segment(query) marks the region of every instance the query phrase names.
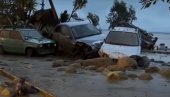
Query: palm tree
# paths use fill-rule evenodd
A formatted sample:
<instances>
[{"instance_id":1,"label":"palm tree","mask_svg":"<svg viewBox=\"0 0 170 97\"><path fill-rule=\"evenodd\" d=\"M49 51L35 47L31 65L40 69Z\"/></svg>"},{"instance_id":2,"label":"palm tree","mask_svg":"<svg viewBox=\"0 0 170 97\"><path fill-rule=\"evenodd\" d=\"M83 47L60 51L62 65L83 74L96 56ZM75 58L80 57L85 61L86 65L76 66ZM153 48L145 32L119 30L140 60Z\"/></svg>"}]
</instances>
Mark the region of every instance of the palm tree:
<instances>
[{"instance_id":1,"label":"palm tree","mask_svg":"<svg viewBox=\"0 0 170 97\"><path fill-rule=\"evenodd\" d=\"M87 0L75 0L73 3L73 5L74 7L68 20L70 20L72 16L76 11L85 7L87 3Z\"/></svg>"}]
</instances>

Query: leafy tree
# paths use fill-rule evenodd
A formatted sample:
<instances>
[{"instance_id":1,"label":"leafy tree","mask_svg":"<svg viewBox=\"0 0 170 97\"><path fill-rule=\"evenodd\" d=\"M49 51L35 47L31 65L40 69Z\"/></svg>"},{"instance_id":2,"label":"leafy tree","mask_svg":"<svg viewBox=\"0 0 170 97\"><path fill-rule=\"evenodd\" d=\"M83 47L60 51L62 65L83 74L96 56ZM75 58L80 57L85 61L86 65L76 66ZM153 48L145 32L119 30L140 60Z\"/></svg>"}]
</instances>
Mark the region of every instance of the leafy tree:
<instances>
[{"instance_id":1,"label":"leafy tree","mask_svg":"<svg viewBox=\"0 0 170 97\"><path fill-rule=\"evenodd\" d=\"M23 21L25 23L26 21L30 16L33 11L35 11L36 1L37 0L0 0L0 17L4 19L5 18L9 20L12 25L16 23L19 20Z\"/></svg>"},{"instance_id":2,"label":"leafy tree","mask_svg":"<svg viewBox=\"0 0 170 97\"><path fill-rule=\"evenodd\" d=\"M89 12L87 16L88 19L90 19L94 26L100 25L99 24L99 20L100 20L98 15L94 14Z\"/></svg>"},{"instance_id":3,"label":"leafy tree","mask_svg":"<svg viewBox=\"0 0 170 97\"><path fill-rule=\"evenodd\" d=\"M76 11L85 7L87 3L87 0L76 0L73 2L73 6L74 6L70 16L69 19L70 20L72 16Z\"/></svg>"},{"instance_id":4,"label":"leafy tree","mask_svg":"<svg viewBox=\"0 0 170 97\"><path fill-rule=\"evenodd\" d=\"M141 2L143 7L141 8L147 8L151 6L152 5L156 4L158 0L140 0L140 4ZM162 0L160 1L169 3L170 6L170 0ZM169 8L170 10L170 7Z\"/></svg>"},{"instance_id":5,"label":"leafy tree","mask_svg":"<svg viewBox=\"0 0 170 97\"><path fill-rule=\"evenodd\" d=\"M130 8L127 7L125 2L123 0L121 1L115 0L113 5L111 9L110 8L110 12L106 18L107 18L106 22L110 24L109 29L116 27L114 26L119 26L123 23L131 23L135 20L137 19L135 15L136 13L133 7L131 5Z\"/></svg>"}]
</instances>

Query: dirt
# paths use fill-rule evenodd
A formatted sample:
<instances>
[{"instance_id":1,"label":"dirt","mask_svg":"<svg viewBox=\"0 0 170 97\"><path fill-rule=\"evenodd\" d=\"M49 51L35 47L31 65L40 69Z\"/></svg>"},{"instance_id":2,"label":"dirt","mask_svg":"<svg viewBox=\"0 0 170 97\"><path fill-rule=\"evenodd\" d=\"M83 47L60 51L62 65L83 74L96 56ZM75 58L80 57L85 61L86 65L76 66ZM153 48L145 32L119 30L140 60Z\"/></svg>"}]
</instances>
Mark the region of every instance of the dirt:
<instances>
[{"instance_id":1,"label":"dirt","mask_svg":"<svg viewBox=\"0 0 170 97\"><path fill-rule=\"evenodd\" d=\"M28 58L24 56L6 55L0 55L0 60L1 64L8 64L4 66L6 70L17 76L26 78L26 79L34 85L46 90L50 92L58 97L169 97L170 93L170 80L163 77L160 74L156 73L150 75L154 78L151 80L146 80L148 81L137 79L131 79L115 82L109 82L106 77L101 73L89 70L82 69L78 69L76 73L71 74L67 74L64 70L58 70L59 67L53 68L52 65L54 61L61 60L66 60L63 62L68 62L72 63L74 60L67 58L63 58L51 56L36 57L32 58ZM137 71L126 71L126 73L131 74L135 74L138 76L144 73L146 71L139 69L135 70ZM158 65L155 63L150 63L153 65Z\"/></svg>"}]
</instances>

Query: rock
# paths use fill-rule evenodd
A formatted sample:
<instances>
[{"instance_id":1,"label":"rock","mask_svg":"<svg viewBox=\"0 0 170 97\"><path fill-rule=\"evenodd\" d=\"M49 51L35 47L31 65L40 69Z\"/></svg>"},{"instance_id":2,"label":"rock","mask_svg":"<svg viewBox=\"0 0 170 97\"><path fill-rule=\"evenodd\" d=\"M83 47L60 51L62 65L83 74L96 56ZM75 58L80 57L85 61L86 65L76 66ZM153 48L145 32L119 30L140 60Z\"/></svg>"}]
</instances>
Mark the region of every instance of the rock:
<instances>
[{"instance_id":1,"label":"rock","mask_svg":"<svg viewBox=\"0 0 170 97\"><path fill-rule=\"evenodd\" d=\"M158 73L160 69L157 67L148 67L150 68L146 68L145 71L147 73Z\"/></svg>"},{"instance_id":2,"label":"rock","mask_svg":"<svg viewBox=\"0 0 170 97\"><path fill-rule=\"evenodd\" d=\"M71 66L77 68L81 68L81 64L79 63L73 63L68 66Z\"/></svg>"},{"instance_id":3,"label":"rock","mask_svg":"<svg viewBox=\"0 0 170 97\"><path fill-rule=\"evenodd\" d=\"M97 67L95 68L100 67L108 67L106 66L117 64L113 62L112 59L108 58L94 58L94 59L80 60L79 61L80 64L85 67L89 66L93 66L92 65Z\"/></svg>"},{"instance_id":4,"label":"rock","mask_svg":"<svg viewBox=\"0 0 170 97\"><path fill-rule=\"evenodd\" d=\"M140 58L137 62L137 63L139 67L145 67L143 68L149 67L150 63L150 59L146 56L144 56Z\"/></svg>"},{"instance_id":5,"label":"rock","mask_svg":"<svg viewBox=\"0 0 170 97\"><path fill-rule=\"evenodd\" d=\"M170 68L162 68L159 73L164 77L170 79Z\"/></svg>"},{"instance_id":6,"label":"rock","mask_svg":"<svg viewBox=\"0 0 170 97\"><path fill-rule=\"evenodd\" d=\"M65 69L65 73L76 73L77 71L75 67L69 66L66 68Z\"/></svg>"},{"instance_id":7,"label":"rock","mask_svg":"<svg viewBox=\"0 0 170 97\"><path fill-rule=\"evenodd\" d=\"M96 69L96 72L102 72L104 69L104 67L100 67Z\"/></svg>"},{"instance_id":8,"label":"rock","mask_svg":"<svg viewBox=\"0 0 170 97\"><path fill-rule=\"evenodd\" d=\"M127 76L130 78L134 79L138 77L136 74L128 74Z\"/></svg>"},{"instance_id":9,"label":"rock","mask_svg":"<svg viewBox=\"0 0 170 97\"><path fill-rule=\"evenodd\" d=\"M93 65L85 67L86 70L96 70L97 68Z\"/></svg>"},{"instance_id":10,"label":"rock","mask_svg":"<svg viewBox=\"0 0 170 97\"><path fill-rule=\"evenodd\" d=\"M117 65L121 67L122 68L127 68L131 67L132 68L136 68L137 66L137 62L133 59L129 57L123 57L119 59L117 63Z\"/></svg>"},{"instance_id":11,"label":"rock","mask_svg":"<svg viewBox=\"0 0 170 97\"><path fill-rule=\"evenodd\" d=\"M122 80L127 80L128 78L123 72L119 71L115 71L113 72L109 72L107 75L107 79L111 81Z\"/></svg>"},{"instance_id":12,"label":"rock","mask_svg":"<svg viewBox=\"0 0 170 97\"><path fill-rule=\"evenodd\" d=\"M140 80L152 80L153 78L150 74L146 73L142 74L138 77Z\"/></svg>"},{"instance_id":13,"label":"rock","mask_svg":"<svg viewBox=\"0 0 170 97\"><path fill-rule=\"evenodd\" d=\"M106 68L105 68L102 73L103 75L108 76L106 75L110 72L112 72Z\"/></svg>"}]
</instances>

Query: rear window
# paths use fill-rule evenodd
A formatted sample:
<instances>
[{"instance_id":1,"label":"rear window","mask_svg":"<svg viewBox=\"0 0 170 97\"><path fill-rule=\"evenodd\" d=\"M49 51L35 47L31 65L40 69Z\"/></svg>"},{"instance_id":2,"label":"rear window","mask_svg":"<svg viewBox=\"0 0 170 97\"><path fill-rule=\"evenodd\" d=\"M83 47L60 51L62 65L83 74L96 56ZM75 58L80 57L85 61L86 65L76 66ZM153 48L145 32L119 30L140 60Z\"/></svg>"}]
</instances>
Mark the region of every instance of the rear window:
<instances>
[{"instance_id":1,"label":"rear window","mask_svg":"<svg viewBox=\"0 0 170 97\"><path fill-rule=\"evenodd\" d=\"M139 45L138 34L137 33L129 32L122 32L116 31L113 31L109 32L109 33L105 41L106 43L111 44L123 45L132 46L138 46Z\"/></svg>"}]
</instances>

